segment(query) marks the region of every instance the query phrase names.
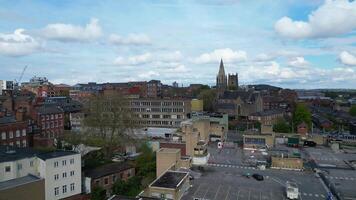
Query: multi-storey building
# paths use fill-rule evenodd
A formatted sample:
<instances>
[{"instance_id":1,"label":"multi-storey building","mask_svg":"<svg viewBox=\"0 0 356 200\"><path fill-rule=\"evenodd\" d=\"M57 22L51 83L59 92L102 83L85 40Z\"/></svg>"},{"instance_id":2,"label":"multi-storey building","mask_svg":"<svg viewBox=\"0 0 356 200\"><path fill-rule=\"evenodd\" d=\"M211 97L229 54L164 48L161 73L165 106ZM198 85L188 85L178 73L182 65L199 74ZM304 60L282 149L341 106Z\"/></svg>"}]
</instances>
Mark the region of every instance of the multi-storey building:
<instances>
[{"instance_id":1,"label":"multi-storey building","mask_svg":"<svg viewBox=\"0 0 356 200\"><path fill-rule=\"evenodd\" d=\"M57 138L61 136L63 132L64 128L64 113L63 109L56 105L48 104L44 104L40 106L35 108L33 114L32 112L32 117L35 121L40 130L41 136L51 139Z\"/></svg>"},{"instance_id":2,"label":"multi-storey building","mask_svg":"<svg viewBox=\"0 0 356 200\"><path fill-rule=\"evenodd\" d=\"M20 179L30 174L41 178L45 180L44 188L45 188L45 200L61 199L80 194L81 192L81 155L78 153L70 151L57 151L42 153L29 148L15 148L7 146L0 146L0 182Z\"/></svg>"},{"instance_id":3,"label":"multi-storey building","mask_svg":"<svg viewBox=\"0 0 356 200\"><path fill-rule=\"evenodd\" d=\"M45 198L49 200L50 199L61 199L76 195L81 193L81 155L77 153L68 151L56 151L43 154L37 155L38 159L38 168L39 176L45 178Z\"/></svg>"},{"instance_id":4,"label":"multi-storey building","mask_svg":"<svg viewBox=\"0 0 356 200\"><path fill-rule=\"evenodd\" d=\"M157 80L152 80L147 83L147 97L154 98L161 97L162 95L162 85L161 81Z\"/></svg>"},{"instance_id":5,"label":"multi-storey building","mask_svg":"<svg viewBox=\"0 0 356 200\"><path fill-rule=\"evenodd\" d=\"M0 135L1 133L0 144L3 145L7 145L21 147L27 147L28 145L28 138L27 133L28 123L25 121L19 121L13 116L1 116L2 114L0 113Z\"/></svg>"},{"instance_id":6,"label":"multi-storey building","mask_svg":"<svg viewBox=\"0 0 356 200\"><path fill-rule=\"evenodd\" d=\"M178 128L180 125L180 123L190 117L191 107L191 101L188 99L130 99L130 106L131 110L135 113L138 119L138 124L142 126L153 127L173 127Z\"/></svg>"}]
</instances>

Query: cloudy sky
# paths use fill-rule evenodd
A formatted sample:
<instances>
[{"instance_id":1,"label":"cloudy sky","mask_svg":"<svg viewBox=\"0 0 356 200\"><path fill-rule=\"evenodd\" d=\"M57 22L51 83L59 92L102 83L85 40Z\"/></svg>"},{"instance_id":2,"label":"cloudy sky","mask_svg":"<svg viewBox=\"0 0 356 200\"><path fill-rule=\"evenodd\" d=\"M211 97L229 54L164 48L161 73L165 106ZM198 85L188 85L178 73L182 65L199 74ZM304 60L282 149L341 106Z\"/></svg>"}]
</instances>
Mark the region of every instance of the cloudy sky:
<instances>
[{"instance_id":1,"label":"cloudy sky","mask_svg":"<svg viewBox=\"0 0 356 200\"><path fill-rule=\"evenodd\" d=\"M181 84L200 83L214 85L220 59L224 60L226 73L239 73L241 84L263 83L292 88L356 88L356 1L340 0L171 0L102 0L98 1L76 0L60 0L16 1L0 0L0 79L12 80L18 79L24 66L29 65L22 81L27 81L33 76L47 76L52 82L72 84L91 81L102 82L121 82L142 80L159 79L168 85L175 81Z\"/></svg>"}]
</instances>

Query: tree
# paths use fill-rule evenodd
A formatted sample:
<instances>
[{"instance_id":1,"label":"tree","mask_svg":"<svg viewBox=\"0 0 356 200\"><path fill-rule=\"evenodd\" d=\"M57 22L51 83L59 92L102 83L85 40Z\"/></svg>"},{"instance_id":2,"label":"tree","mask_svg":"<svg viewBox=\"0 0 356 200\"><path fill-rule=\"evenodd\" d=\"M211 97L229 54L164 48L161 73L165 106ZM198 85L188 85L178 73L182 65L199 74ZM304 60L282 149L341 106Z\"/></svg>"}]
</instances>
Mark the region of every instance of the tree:
<instances>
[{"instance_id":1,"label":"tree","mask_svg":"<svg viewBox=\"0 0 356 200\"><path fill-rule=\"evenodd\" d=\"M204 106L203 106L204 111L214 111L214 105L216 97L216 91L212 89L204 89L203 91L202 89L198 96L198 100L199 99L203 100Z\"/></svg>"},{"instance_id":2,"label":"tree","mask_svg":"<svg viewBox=\"0 0 356 200\"><path fill-rule=\"evenodd\" d=\"M351 106L351 107L349 111L350 115L355 117L356 115L356 105L355 105Z\"/></svg>"},{"instance_id":3,"label":"tree","mask_svg":"<svg viewBox=\"0 0 356 200\"><path fill-rule=\"evenodd\" d=\"M291 132L291 126L282 118L280 119L278 119L276 124L273 125L273 130L274 132L283 133L287 133Z\"/></svg>"},{"instance_id":4,"label":"tree","mask_svg":"<svg viewBox=\"0 0 356 200\"><path fill-rule=\"evenodd\" d=\"M97 146L102 147L105 153L106 158L111 158L114 150L127 144L128 143L134 143L135 141L133 137L131 137L133 134L133 129L136 127L135 122L135 115L131 111L129 107L129 101L121 95L101 95L92 97L89 101L84 107L87 114L83 121L83 132L81 135L81 139L84 140L85 144Z\"/></svg>"},{"instance_id":5,"label":"tree","mask_svg":"<svg viewBox=\"0 0 356 200\"><path fill-rule=\"evenodd\" d=\"M303 122L305 122L308 126L310 129L312 121L311 117L311 113L308 108L307 108L305 104L301 103L298 103L296 106L295 110L293 114L293 118L294 128L295 128L300 124Z\"/></svg>"},{"instance_id":6,"label":"tree","mask_svg":"<svg viewBox=\"0 0 356 200\"><path fill-rule=\"evenodd\" d=\"M105 189L104 189L101 187L95 187L91 192L91 200L104 200L106 197L106 193Z\"/></svg>"}]
</instances>

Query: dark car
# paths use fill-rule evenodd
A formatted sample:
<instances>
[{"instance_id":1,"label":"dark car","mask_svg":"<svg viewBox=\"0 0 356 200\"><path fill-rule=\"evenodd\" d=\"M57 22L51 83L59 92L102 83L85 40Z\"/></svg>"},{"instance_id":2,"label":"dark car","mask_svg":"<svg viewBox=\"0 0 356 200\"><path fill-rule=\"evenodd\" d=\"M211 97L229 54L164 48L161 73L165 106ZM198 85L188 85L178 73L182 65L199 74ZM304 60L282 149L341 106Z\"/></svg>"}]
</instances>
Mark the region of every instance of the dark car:
<instances>
[{"instance_id":1,"label":"dark car","mask_svg":"<svg viewBox=\"0 0 356 200\"><path fill-rule=\"evenodd\" d=\"M264 179L264 177L262 175L258 174L253 174L252 177L256 179L258 181L263 181Z\"/></svg>"},{"instance_id":2,"label":"dark car","mask_svg":"<svg viewBox=\"0 0 356 200\"><path fill-rule=\"evenodd\" d=\"M317 144L313 141L304 141L304 146L313 147L317 146L315 145Z\"/></svg>"}]
</instances>

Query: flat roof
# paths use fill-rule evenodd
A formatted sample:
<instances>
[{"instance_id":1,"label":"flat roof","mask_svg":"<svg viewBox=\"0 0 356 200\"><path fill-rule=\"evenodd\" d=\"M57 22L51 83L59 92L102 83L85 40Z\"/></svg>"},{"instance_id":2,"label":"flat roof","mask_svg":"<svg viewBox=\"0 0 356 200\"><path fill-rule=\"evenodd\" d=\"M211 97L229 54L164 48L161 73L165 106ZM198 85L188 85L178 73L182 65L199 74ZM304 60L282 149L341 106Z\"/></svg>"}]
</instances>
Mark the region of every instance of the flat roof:
<instances>
[{"instance_id":1,"label":"flat roof","mask_svg":"<svg viewBox=\"0 0 356 200\"><path fill-rule=\"evenodd\" d=\"M161 148L160 147L159 152L172 153L176 153L180 151L180 149L176 148Z\"/></svg>"},{"instance_id":2,"label":"flat roof","mask_svg":"<svg viewBox=\"0 0 356 200\"><path fill-rule=\"evenodd\" d=\"M9 181L0 182L0 191L3 190L13 188L21 185L28 184L34 182L36 182L42 180L42 179L33 175L29 174L29 175L22 177L14 179L8 180Z\"/></svg>"},{"instance_id":3,"label":"flat roof","mask_svg":"<svg viewBox=\"0 0 356 200\"><path fill-rule=\"evenodd\" d=\"M17 160L27 158L35 157L37 153L40 153L30 148L19 148L8 146L1 146L0 144L0 163L3 162L5 162Z\"/></svg>"},{"instance_id":4,"label":"flat roof","mask_svg":"<svg viewBox=\"0 0 356 200\"><path fill-rule=\"evenodd\" d=\"M157 187L168 188L174 189L178 187L182 181L188 174L187 172L169 171L167 171L161 176L153 182L151 186L153 187Z\"/></svg>"},{"instance_id":5,"label":"flat roof","mask_svg":"<svg viewBox=\"0 0 356 200\"><path fill-rule=\"evenodd\" d=\"M88 177L95 178L93 179L98 178L116 173L124 171L128 169L134 168L133 166L126 162L122 162L124 163L112 163L97 167L97 168L85 171L85 176Z\"/></svg>"},{"instance_id":6,"label":"flat roof","mask_svg":"<svg viewBox=\"0 0 356 200\"><path fill-rule=\"evenodd\" d=\"M58 150L56 151L45 153L44 153L37 155L37 157L43 160L51 159L53 158L67 156L76 154L80 154L79 153L72 151L62 151Z\"/></svg>"}]
</instances>

